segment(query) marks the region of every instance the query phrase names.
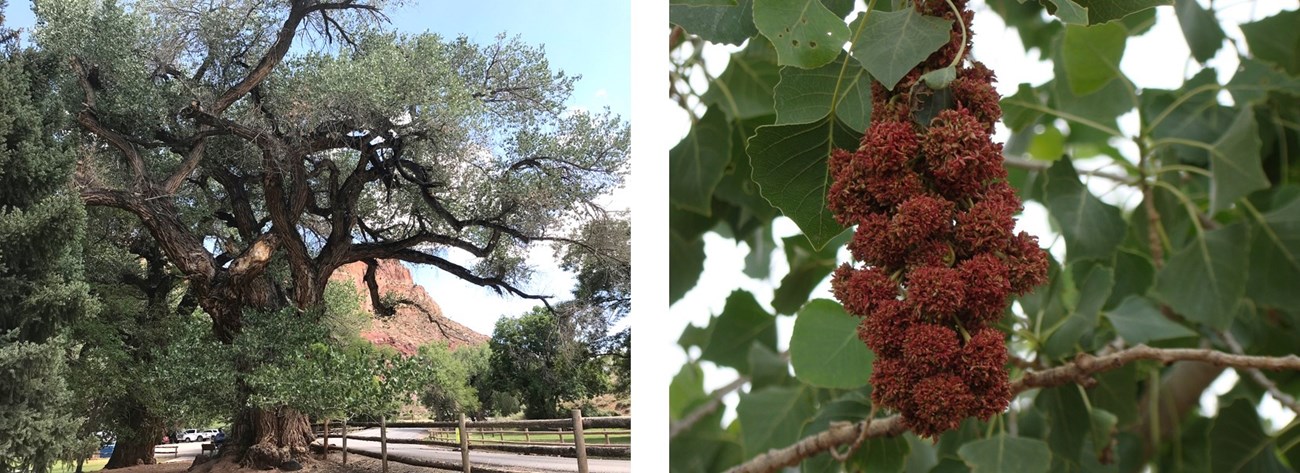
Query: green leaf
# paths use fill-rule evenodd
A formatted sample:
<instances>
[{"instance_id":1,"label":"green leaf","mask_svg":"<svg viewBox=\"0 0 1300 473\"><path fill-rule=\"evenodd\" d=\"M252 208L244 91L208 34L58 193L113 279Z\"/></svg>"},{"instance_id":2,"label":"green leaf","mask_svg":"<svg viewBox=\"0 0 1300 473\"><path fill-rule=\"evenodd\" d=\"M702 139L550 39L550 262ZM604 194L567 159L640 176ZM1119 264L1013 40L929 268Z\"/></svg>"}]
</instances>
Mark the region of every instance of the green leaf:
<instances>
[{"instance_id":1,"label":"green leaf","mask_svg":"<svg viewBox=\"0 0 1300 473\"><path fill-rule=\"evenodd\" d=\"M741 0L728 6L725 1L719 2L711 2L706 6L703 1L693 5L677 4L669 4L669 15L670 23L680 26L686 31L710 42L735 45L739 45L759 32L753 22L753 0Z\"/></svg>"},{"instance_id":2,"label":"green leaf","mask_svg":"<svg viewBox=\"0 0 1300 473\"><path fill-rule=\"evenodd\" d=\"M1274 439L1264 433L1260 424L1259 415L1251 401L1244 399L1237 399L1219 412L1210 430L1209 443L1211 471L1287 472L1291 471L1280 464L1275 453Z\"/></svg>"},{"instance_id":3,"label":"green leaf","mask_svg":"<svg viewBox=\"0 0 1300 473\"><path fill-rule=\"evenodd\" d=\"M1300 307L1300 291L1295 290L1294 281L1300 281L1300 199L1292 199L1288 204L1267 212L1260 216L1263 222L1252 220L1252 241L1250 245L1249 280L1246 293L1259 304L1283 308Z\"/></svg>"},{"instance_id":4,"label":"green leaf","mask_svg":"<svg viewBox=\"0 0 1300 473\"><path fill-rule=\"evenodd\" d=\"M730 125L722 112L715 108L708 111L703 118L693 125L687 136L669 152L669 188L670 202L699 214L708 215L711 210L712 194L731 158Z\"/></svg>"},{"instance_id":5,"label":"green leaf","mask_svg":"<svg viewBox=\"0 0 1300 473\"><path fill-rule=\"evenodd\" d=\"M757 390L769 386L784 385L791 379L789 375L789 363L774 351L760 343L752 343L747 357L751 373L751 390Z\"/></svg>"},{"instance_id":6,"label":"green leaf","mask_svg":"<svg viewBox=\"0 0 1300 473\"><path fill-rule=\"evenodd\" d=\"M770 267L773 253L775 249L775 242L772 236L772 231L769 225L760 225L746 237L745 241L749 247L749 253L745 256L743 274L755 279L766 279L770 274Z\"/></svg>"},{"instance_id":7,"label":"green leaf","mask_svg":"<svg viewBox=\"0 0 1300 473\"><path fill-rule=\"evenodd\" d=\"M1268 188L1270 184L1263 171L1260 155L1261 143L1252 107L1244 107L1232 124L1214 144L1211 153L1211 170L1213 174L1211 189L1211 214L1230 207L1237 199L1257 190Z\"/></svg>"},{"instance_id":8,"label":"green leaf","mask_svg":"<svg viewBox=\"0 0 1300 473\"><path fill-rule=\"evenodd\" d=\"M1150 135L1155 139L1172 138L1210 143L1217 139L1236 117L1235 109L1219 104L1212 90L1218 84L1214 69L1205 69L1186 81L1178 91L1164 91L1156 89L1145 89L1140 97L1143 126L1149 128ZM1202 166L1208 166L1208 154L1206 149L1179 144L1173 146L1173 151L1179 161L1192 163Z\"/></svg>"},{"instance_id":9,"label":"green leaf","mask_svg":"<svg viewBox=\"0 0 1300 473\"><path fill-rule=\"evenodd\" d=\"M1094 450L1091 452L1094 457L1099 457L1110 446L1118 420L1114 414L1094 407L1090 409L1089 413L1090 417L1090 440Z\"/></svg>"},{"instance_id":10,"label":"green leaf","mask_svg":"<svg viewBox=\"0 0 1300 473\"><path fill-rule=\"evenodd\" d=\"M755 135L750 141L748 150L754 170L753 180L759 184L761 194L797 224L816 249L820 248L844 229L835 220L827 206L827 191L830 179L826 163L833 149L857 149L860 135L835 118L829 116L817 122L793 125L775 125L759 127Z\"/></svg>"},{"instance_id":11,"label":"green leaf","mask_svg":"<svg viewBox=\"0 0 1300 473\"><path fill-rule=\"evenodd\" d=\"M1079 279L1078 288L1078 298L1075 308L1049 335L1044 345L1044 351L1050 358L1057 359L1071 355L1078 351L1078 344L1083 335L1097 326L1100 311L1114 284L1114 271L1107 267L1098 266L1088 271L1087 276Z\"/></svg>"},{"instance_id":12,"label":"green leaf","mask_svg":"<svg viewBox=\"0 0 1300 473\"><path fill-rule=\"evenodd\" d=\"M1079 24L1094 25L1109 22L1148 9L1163 5L1172 5L1174 0L1043 0L1056 6L1054 13L1064 22L1072 24ZM1053 12L1053 8L1049 6L1049 12Z\"/></svg>"},{"instance_id":13,"label":"green leaf","mask_svg":"<svg viewBox=\"0 0 1300 473\"><path fill-rule=\"evenodd\" d=\"M1046 440L1051 451L1053 471L1078 471L1080 464L1081 447L1089 434L1090 418L1086 404L1077 385L1068 384L1063 386L1042 389L1034 400L1034 406L1044 414L1048 430Z\"/></svg>"},{"instance_id":14,"label":"green leaf","mask_svg":"<svg viewBox=\"0 0 1300 473\"><path fill-rule=\"evenodd\" d=\"M1088 396L1093 408L1102 409L1115 414L1121 427L1127 427L1138 420L1137 413L1138 397L1137 382L1137 365L1129 364L1116 369L1100 373L1094 376L1097 381L1096 385L1088 389Z\"/></svg>"},{"instance_id":15,"label":"green leaf","mask_svg":"<svg viewBox=\"0 0 1300 473\"><path fill-rule=\"evenodd\" d=\"M891 472L895 473L903 471L910 451L908 441L901 436L895 437L873 437L864 442L849 460L863 472Z\"/></svg>"},{"instance_id":16,"label":"green leaf","mask_svg":"<svg viewBox=\"0 0 1300 473\"><path fill-rule=\"evenodd\" d=\"M1052 217L1058 224L1066 243L1067 263L1089 259L1109 260L1124 237L1126 224L1118 208L1104 203L1091 194L1080 181L1070 159L1063 158L1052 165L1046 173L1045 203Z\"/></svg>"},{"instance_id":17,"label":"green leaf","mask_svg":"<svg viewBox=\"0 0 1300 473\"><path fill-rule=\"evenodd\" d=\"M669 447L673 454L669 457L670 471L677 473L692 473L704 471L722 471L741 462L744 452L737 435L733 432L723 430L720 426L723 410L719 410L704 417L690 428L671 440Z\"/></svg>"},{"instance_id":18,"label":"green leaf","mask_svg":"<svg viewBox=\"0 0 1300 473\"><path fill-rule=\"evenodd\" d=\"M792 314L799 310L808 300L810 293L837 267L836 252L851 238L851 232L844 231L820 250L814 250L807 238L800 236L787 237L783 239L789 271L782 279L780 285L774 292L772 306L780 314Z\"/></svg>"},{"instance_id":19,"label":"green leaf","mask_svg":"<svg viewBox=\"0 0 1300 473\"><path fill-rule=\"evenodd\" d=\"M832 422L856 422L864 419L871 414L871 403L869 397L860 390L847 392L831 401L822 403L818 408L816 417L804 424L799 436L804 437L826 431ZM829 453L822 452L805 460L800 465L800 471L810 473L837 473L842 471L840 463L834 460Z\"/></svg>"},{"instance_id":20,"label":"green leaf","mask_svg":"<svg viewBox=\"0 0 1300 473\"><path fill-rule=\"evenodd\" d=\"M750 343L759 343L772 350L776 350L776 336L775 317L764 310L749 292L739 291L733 292L727 299L722 313L715 318L710 329L712 336L707 346L702 350L700 359L714 362L719 365L735 368L744 375L749 373L748 355Z\"/></svg>"},{"instance_id":21,"label":"green leaf","mask_svg":"<svg viewBox=\"0 0 1300 473\"><path fill-rule=\"evenodd\" d=\"M741 395L737 408L737 420L741 426L745 457L749 458L773 448L779 448L787 446L798 440L802 425L816 413L810 388L801 385L788 387L770 387Z\"/></svg>"},{"instance_id":22,"label":"green leaf","mask_svg":"<svg viewBox=\"0 0 1300 473\"><path fill-rule=\"evenodd\" d=\"M971 467L973 473L1000 473L1004 472L1027 473L1046 473L1050 464L1051 452L1046 443L1037 439L1010 437L1005 434L998 434L985 439L965 444L957 452L964 462Z\"/></svg>"},{"instance_id":23,"label":"green leaf","mask_svg":"<svg viewBox=\"0 0 1300 473\"><path fill-rule=\"evenodd\" d=\"M1152 295L1190 320L1218 329L1225 329L1230 325L1238 303L1244 294L1247 274L1248 238L1248 228L1242 223L1206 233L1172 255L1157 276Z\"/></svg>"},{"instance_id":24,"label":"green leaf","mask_svg":"<svg viewBox=\"0 0 1300 473\"><path fill-rule=\"evenodd\" d=\"M669 388L669 407L671 419L679 419L686 415L692 408L709 399L708 395L705 391L703 385L703 370L695 363L688 363L683 365L678 374L672 378Z\"/></svg>"},{"instance_id":25,"label":"green leaf","mask_svg":"<svg viewBox=\"0 0 1300 473\"><path fill-rule=\"evenodd\" d=\"M710 82L708 91L701 96L701 102L712 107L718 107L726 113L730 122L765 116L774 114L773 90L779 80L779 69L775 61L775 54L771 44L764 40L756 39L750 41L744 50L732 54L727 67L714 81Z\"/></svg>"},{"instance_id":26,"label":"green leaf","mask_svg":"<svg viewBox=\"0 0 1300 473\"><path fill-rule=\"evenodd\" d=\"M1042 0L1050 13L1055 15L1063 22L1070 25L1085 25L1089 24L1088 17L1088 10L1072 0Z\"/></svg>"},{"instance_id":27,"label":"green leaf","mask_svg":"<svg viewBox=\"0 0 1300 473\"><path fill-rule=\"evenodd\" d=\"M1214 15L1213 11L1202 8L1196 0L1175 0L1175 12L1185 39L1193 56L1198 62L1205 63L1219 50L1226 36Z\"/></svg>"},{"instance_id":28,"label":"green leaf","mask_svg":"<svg viewBox=\"0 0 1300 473\"><path fill-rule=\"evenodd\" d=\"M703 6L730 6L738 4L736 0L669 0L669 5L680 5Z\"/></svg>"},{"instance_id":29,"label":"green leaf","mask_svg":"<svg viewBox=\"0 0 1300 473\"><path fill-rule=\"evenodd\" d=\"M860 319L846 313L840 304L824 299L817 299L810 302L798 313L790 340L790 356L796 377L808 384L821 387L850 389L865 385L869 379L874 356L857 336L857 329Z\"/></svg>"},{"instance_id":30,"label":"green leaf","mask_svg":"<svg viewBox=\"0 0 1300 473\"><path fill-rule=\"evenodd\" d=\"M911 7L892 12L870 11L859 15L850 26L855 31L860 31L851 47L852 54L874 78L891 91L903 76L950 40L952 21L923 15Z\"/></svg>"},{"instance_id":31,"label":"green leaf","mask_svg":"<svg viewBox=\"0 0 1300 473\"><path fill-rule=\"evenodd\" d=\"M1106 313L1107 318L1120 336L1129 344L1141 344L1149 342L1177 338L1195 336L1195 332L1166 318L1153 301L1141 296L1129 296L1118 307Z\"/></svg>"},{"instance_id":32,"label":"green leaf","mask_svg":"<svg viewBox=\"0 0 1300 473\"><path fill-rule=\"evenodd\" d=\"M1288 94L1294 97L1300 97L1300 78L1295 78L1277 70L1272 66L1251 58L1239 57L1240 67L1233 77L1226 85L1236 103L1240 105L1251 104L1259 104L1265 102L1269 92L1278 92Z\"/></svg>"},{"instance_id":33,"label":"green leaf","mask_svg":"<svg viewBox=\"0 0 1300 473\"><path fill-rule=\"evenodd\" d=\"M944 68L933 70L922 75L921 78L928 87L933 90L939 90L946 89L949 84L956 78L956 71L955 67L950 65Z\"/></svg>"},{"instance_id":34,"label":"green leaf","mask_svg":"<svg viewBox=\"0 0 1300 473\"><path fill-rule=\"evenodd\" d=\"M1060 159L1064 154L1065 137L1055 126L1047 125L1042 133L1037 134L1031 139L1028 151L1033 158L1046 161L1054 161Z\"/></svg>"},{"instance_id":35,"label":"green leaf","mask_svg":"<svg viewBox=\"0 0 1300 473\"><path fill-rule=\"evenodd\" d=\"M768 115L763 117L743 121L732 127L732 155L730 164L714 192L715 199L734 205L739 211L740 217L750 216L762 222L770 221L779 213L760 193L757 185L752 178L753 174L749 156L746 152L749 137L753 135L757 127L773 123L774 115Z\"/></svg>"},{"instance_id":36,"label":"green leaf","mask_svg":"<svg viewBox=\"0 0 1300 473\"><path fill-rule=\"evenodd\" d=\"M780 72L780 81L775 88L775 104L777 115L777 124L793 124L815 122L832 113L855 131L863 133L869 124L872 98L870 76L856 63L848 63L849 57L842 55L833 62L816 69L782 68Z\"/></svg>"},{"instance_id":37,"label":"green leaf","mask_svg":"<svg viewBox=\"0 0 1300 473\"><path fill-rule=\"evenodd\" d=\"M1155 268L1149 257L1145 254L1137 253L1122 247L1116 254L1115 265L1115 284L1109 297L1104 307L1114 308L1130 295L1145 295L1155 279Z\"/></svg>"},{"instance_id":38,"label":"green leaf","mask_svg":"<svg viewBox=\"0 0 1300 473\"><path fill-rule=\"evenodd\" d=\"M1043 104L1035 90L1028 83L1020 83L1016 93L1001 100L1000 105L1003 111L1003 120L1007 127L1016 132L1023 130L1037 121L1042 115Z\"/></svg>"},{"instance_id":39,"label":"green leaf","mask_svg":"<svg viewBox=\"0 0 1300 473\"><path fill-rule=\"evenodd\" d=\"M849 36L849 31L841 17L837 16L818 0L754 0L754 22L760 32L770 40L777 50L779 65L808 69L820 67L832 61L838 56Z\"/></svg>"},{"instance_id":40,"label":"green leaf","mask_svg":"<svg viewBox=\"0 0 1300 473\"><path fill-rule=\"evenodd\" d=\"M1062 48L1063 65L1070 88L1075 95L1082 96L1098 91L1108 83L1122 75L1119 66L1126 46L1127 30L1119 22L1100 25L1090 26L1071 25L1066 27Z\"/></svg>"},{"instance_id":41,"label":"green leaf","mask_svg":"<svg viewBox=\"0 0 1300 473\"><path fill-rule=\"evenodd\" d=\"M703 240L696 238L689 241L670 231L669 254L670 261L669 268L669 288L670 304L682 298L690 289L694 288L702 271L705 257Z\"/></svg>"},{"instance_id":42,"label":"green leaf","mask_svg":"<svg viewBox=\"0 0 1300 473\"><path fill-rule=\"evenodd\" d=\"M1295 26L1300 23L1300 10L1280 11L1274 16L1250 23L1239 25L1254 58L1276 65L1294 76L1300 76L1300 29Z\"/></svg>"}]
</instances>

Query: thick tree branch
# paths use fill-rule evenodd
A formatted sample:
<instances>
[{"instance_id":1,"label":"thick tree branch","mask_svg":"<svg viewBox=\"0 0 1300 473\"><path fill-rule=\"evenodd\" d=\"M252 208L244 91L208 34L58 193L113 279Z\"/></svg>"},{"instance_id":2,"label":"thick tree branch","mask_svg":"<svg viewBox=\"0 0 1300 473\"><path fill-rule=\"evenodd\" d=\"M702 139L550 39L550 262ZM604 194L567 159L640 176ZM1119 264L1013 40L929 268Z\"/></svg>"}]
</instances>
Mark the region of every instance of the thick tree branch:
<instances>
[{"instance_id":1,"label":"thick tree branch","mask_svg":"<svg viewBox=\"0 0 1300 473\"><path fill-rule=\"evenodd\" d=\"M553 296L530 294L518 288L499 277L484 277L473 274L469 269L442 258L415 250L407 249L394 253L392 257L412 263L432 265L457 277L473 284L492 289L498 293L508 292L522 298L540 300L549 308L549 303L548 299Z\"/></svg>"},{"instance_id":2,"label":"thick tree branch","mask_svg":"<svg viewBox=\"0 0 1300 473\"><path fill-rule=\"evenodd\" d=\"M319 3L308 0L294 0L289 15L277 33L276 39L246 77L218 97L213 104L213 113L220 114L262 82L283 59L290 49L298 28L304 18L316 11L358 9L378 12L378 8L372 5L357 4L352 0L327 3Z\"/></svg>"},{"instance_id":3,"label":"thick tree branch","mask_svg":"<svg viewBox=\"0 0 1300 473\"><path fill-rule=\"evenodd\" d=\"M1143 344L1103 356L1096 356L1085 353L1078 354L1073 361L1054 368L1029 372L1011 384L1012 393L1018 393L1033 388L1051 387L1074 383L1086 386L1094 384L1093 374L1115 369L1139 360L1153 360L1168 363L1179 361L1197 361L1220 367L1249 368L1275 370L1300 370L1300 357L1294 354L1281 357L1252 356L1226 353L1209 349L1156 349ZM883 419L872 419L850 424L837 424L822 432L804 438L794 444L784 448L771 450L728 470L729 473L772 472L787 466L793 466L802 460L840 445L852 444L861 434L861 429L868 428L867 437L897 436L908 430L897 414Z\"/></svg>"}]
</instances>

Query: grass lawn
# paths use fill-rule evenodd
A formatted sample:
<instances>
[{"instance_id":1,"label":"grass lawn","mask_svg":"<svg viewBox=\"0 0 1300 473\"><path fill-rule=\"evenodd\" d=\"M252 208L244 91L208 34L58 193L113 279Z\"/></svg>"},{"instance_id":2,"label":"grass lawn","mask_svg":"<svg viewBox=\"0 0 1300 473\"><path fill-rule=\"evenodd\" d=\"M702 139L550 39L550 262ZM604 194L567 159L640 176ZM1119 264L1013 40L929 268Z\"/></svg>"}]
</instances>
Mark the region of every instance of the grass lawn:
<instances>
[{"instance_id":1,"label":"grass lawn","mask_svg":"<svg viewBox=\"0 0 1300 473\"><path fill-rule=\"evenodd\" d=\"M100 459L88 459L83 463L82 472L89 472L102 470L109 460L108 458L102 458ZM77 470L75 463L69 463L57 462L52 469L52 473L71 473Z\"/></svg>"}]
</instances>

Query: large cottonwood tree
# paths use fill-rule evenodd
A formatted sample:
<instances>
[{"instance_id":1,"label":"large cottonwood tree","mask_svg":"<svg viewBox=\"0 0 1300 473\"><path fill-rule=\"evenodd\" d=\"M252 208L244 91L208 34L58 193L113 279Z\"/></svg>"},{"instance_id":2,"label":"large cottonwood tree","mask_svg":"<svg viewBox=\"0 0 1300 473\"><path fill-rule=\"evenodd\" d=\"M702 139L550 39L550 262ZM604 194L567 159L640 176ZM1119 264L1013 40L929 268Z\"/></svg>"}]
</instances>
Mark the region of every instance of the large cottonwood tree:
<instances>
[{"instance_id":1,"label":"large cottonwood tree","mask_svg":"<svg viewBox=\"0 0 1300 473\"><path fill-rule=\"evenodd\" d=\"M574 78L550 69L541 49L504 36L489 45L431 34L403 35L384 30L386 2L298 0L148 0L131 2L35 1L38 23L34 36L39 47L61 58L69 67L68 79L57 87L84 140L74 184L86 205L119 208L137 217L187 283L188 295L212 318L214 334L227 343L237 338L246 317L283 307L311 308L321 303L328 276L343 263L391 258L431 266L475 284L520 297L545 298L527 291L526 250L538 242L580 242L569 238L583 221L604 215L595 198L620 184L625 170L629 129L617 116L566 111ZM287 406L246 408L235 417L234 440L251 464L273 464L305 451L311 437L306 417ZM259 360L237 360L237 372L249 372ZM249 398L252 388L242 379L237 382L241 397Z\"/></svg>"}]
</instances>

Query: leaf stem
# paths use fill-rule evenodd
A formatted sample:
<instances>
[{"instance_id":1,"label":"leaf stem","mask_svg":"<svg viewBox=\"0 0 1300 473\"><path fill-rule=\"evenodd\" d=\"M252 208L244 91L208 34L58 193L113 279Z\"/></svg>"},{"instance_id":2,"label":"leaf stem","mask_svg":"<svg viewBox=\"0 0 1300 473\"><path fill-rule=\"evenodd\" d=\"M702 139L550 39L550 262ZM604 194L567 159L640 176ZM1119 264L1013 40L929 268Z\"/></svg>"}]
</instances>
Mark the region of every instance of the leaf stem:
<instances>
[{"instance_id":1,"label":"leaf stem","mask_svg":"<svg viewBox=\"0 0 1300 473\"><path fill-rule=\"evenodd\" d=\"M960 62L965 53L966 47L968 40L968 32L960 11L952 0L946 0L947 5L951 8L961 28L962 36L962 40L957 53L948 67L955 69Z\"/></svg>"}]
</instances>

